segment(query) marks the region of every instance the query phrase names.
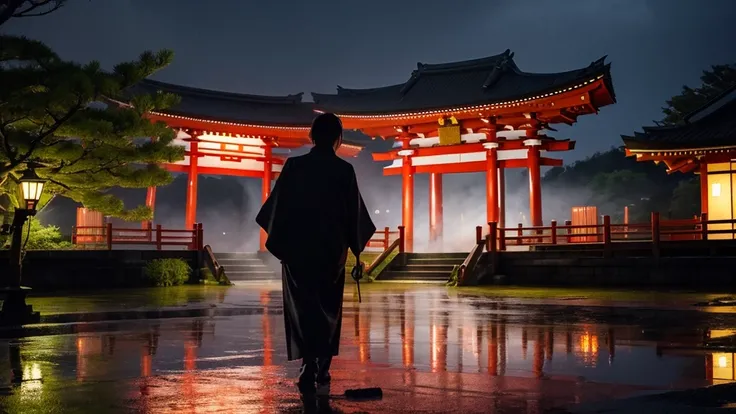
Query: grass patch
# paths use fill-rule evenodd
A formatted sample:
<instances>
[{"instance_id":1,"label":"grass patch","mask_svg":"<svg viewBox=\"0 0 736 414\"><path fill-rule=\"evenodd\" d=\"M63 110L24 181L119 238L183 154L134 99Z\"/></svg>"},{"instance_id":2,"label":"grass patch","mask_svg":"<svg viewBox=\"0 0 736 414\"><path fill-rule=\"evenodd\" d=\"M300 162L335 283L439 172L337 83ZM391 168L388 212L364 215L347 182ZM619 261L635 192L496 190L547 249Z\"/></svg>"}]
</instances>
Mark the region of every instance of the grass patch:
<instances>
[{"instance_id":1,"label":"grass patch","mask_svg":"<svg viewBox=\"0 0 736 414\"><path fill-rule=\"evenodd\" d=\"M161 287L176 286L181 285L187 282L191 275L191 269L187 262L181 259L155 259L145 264L144 273L145 282L151 286Z\"/></svg>"},{"instance_id":2,"label":"grass patch","mask_svg":"<svg viewBox=\"0 0 736 414\"><path fill-rule=\"evenodd\" d=\"M199 281L200 284L209 285L215 285L230 286L233 284L229 280L226 275L223 275L220 281L217 280L209 269L209 268L200 268L199 273L200 276Z\"/></svg>"},{"instance_id":3,"label":"grass patch","mask_svg":"<svg viewBox=\"0 0 736 414\"><path fill-rule=\"evenodd\" d=\"M674 302L684 302L713 299L722 297L725 295L704 292L682 291L655 291L633 290L616 290L601 288L577 288L543 287L507 286L476 286L472 287L459 287L458 290L464 293L476 294L489 297L508 297L530 299L583 299L609 301L624 302L628 301L635 302L663 303Z\"/></svg>"},{"instance_id":4,"label":"grass patch","mask_svg":"<svg viewBox=\"0 0 736 414\"><path fill-rule=\"evenodd\" d=\"M389 256L370 273L364 276L363 282L372 282L375 278L393 259L399 253L395 249ZM350 276L351 271L356 262L353 254L349 252L346 262L346 280L353 284L354 282ZM375 260L382 252L372 252L363 252L360 257L362 262L364 262L367 266Z\"/></svg>"}]
</instances>

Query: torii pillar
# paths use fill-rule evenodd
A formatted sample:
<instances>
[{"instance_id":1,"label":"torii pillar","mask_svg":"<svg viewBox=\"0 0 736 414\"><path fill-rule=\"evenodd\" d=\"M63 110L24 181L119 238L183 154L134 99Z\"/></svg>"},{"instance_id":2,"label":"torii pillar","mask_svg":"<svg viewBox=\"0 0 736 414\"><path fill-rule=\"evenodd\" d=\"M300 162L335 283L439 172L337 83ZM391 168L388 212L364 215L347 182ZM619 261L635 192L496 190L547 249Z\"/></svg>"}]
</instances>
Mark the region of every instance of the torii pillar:
<instances>
[{"instance_id":1,"label":"torii pillar","mask_svg":"<svg viewBox=\"0 0 736 414\"><path fill-rule=\"evenodd\" d=\"M430 173L429 178L429 229L430 243L433 244L442 242L443 227L443 214L442 179L442 175L439 173Z\"/></svg>"},{"instance_id":2,"label":"torii pillar","mask_svg":"<svg viewBox=\"0 0 736 414\"><path fill-rule=\"evenodd\" d=\"M529 178L530 206L530 219L532 227L540 227L543 225L542 214L541 177L541 170L540 166L541 160L541 154L540 147L542 143L537 134L537 129L534 128L526 130L526 138L523 142L528 149L528 157L527 155Z\"/></svg>"},{"instance_id":3,"label":"torii pillar","mask_svg":"<svg viewBox=\"0 0 736 414\"><path fill-rule=\"evenodd\" d=\"M404 246L405 252L413 252L413 236L414 224L413 220L414 204L414 169L411 157L414 153L413 149L409 149L409 138L402 139L402 149L398 153L402 158L402 224L405 230L404 237Z\"/></svg>"},{"instance_id":4,"label":"torii pillar","mask_svg":"<svg viewBox=\"0 0 736 414\"><path fill-rule=\"evenodd\" d=\"M199 155L198 146L198 134L193 132L192 131L190 140L189 159L188 182L186 199L185 222L186 229L193 229L196 221L197 198L198 192L198 159Z\"/></svg>"},{"instance_id":5,"label":"torii pillar","mask_svg":"<svg viewBox=\"0 0 736 414\"><path fill-rule=\"evenodd\" d=\"M264 140L265 144L264 149L264 154L262 184L262 201L261 205L265 204L271 192L272 182L273 163L272 158L272 142L269 140ZM267 236L266 230L260 229L260 237L259 252L267 252L266 246Z\"/></svg>"},{"instance_id":6,"label":"torii pillar","mask_svg":"<svg viewBox=\"0 0 736 414\"><path fill-rule=\"evenodd\" d=\"M492 129L486 133L487 142L482 145L486 150L486 194L487 214L486 223L499 222L499 212L500 208L499 191L499 174L498 151L499 144L497 143L496 129Z\"/></svg>"}]
</instances>

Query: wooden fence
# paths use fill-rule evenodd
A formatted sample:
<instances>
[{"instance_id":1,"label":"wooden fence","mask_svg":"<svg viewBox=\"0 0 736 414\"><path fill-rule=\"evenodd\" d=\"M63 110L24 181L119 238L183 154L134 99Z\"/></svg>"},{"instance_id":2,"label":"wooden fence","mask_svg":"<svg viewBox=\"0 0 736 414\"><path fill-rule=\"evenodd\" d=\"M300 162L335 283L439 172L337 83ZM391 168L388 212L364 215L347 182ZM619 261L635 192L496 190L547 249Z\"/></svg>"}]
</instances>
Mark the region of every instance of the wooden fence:
<instances>
[{"instance_id":1,"label":"wooden fence","mask_svg":"<svg viewBox=\"0 0 736 414\"><path fill-rule=\"evenodd\" d=\"M699 218L680 220L660 220L659 213L653 212L649 223L612 224L609 216L603 216L603 223L591 225L573 225L568 221L563 225L559 225L553 220L549 226L535 227L523 227L520 223L517 227L501 228L494 222L489 223L488 233L485 238L488 251L503 251L512 246L531 246L594 243L601 244L605 250L609 250L612 245L633 242L646 242L651 244L652 249L656 250L662 241L690 241L716 239L734 239L736 232L736 220L709 220L704 212ZM476 241L480 242L484 239L482 227L478 226L476 230Z\"/></svg>"},{"instance_id":2,"label":"wooden fence","mask_svg":"<svg viewBox=\"0 0 736 414\"><path fill-rule=\"evenodd\" d=\"M389 227L385 227L384 229L376 231L374 235L369 241L365 249L377 250L386 251L393 241L400 237L400 230L395 231L391 231Z\"/></svg>"},{"instance_id":3,"label":"wooden fence","mask_svg":"<svg viewBox=\"0 0 736 414\"><path fill-rule=\"evenodd\" d=\"M200 250L204 249L203 236L203 228L201 223L195 224L193 229L189 230L177 229L166 229L157 224L154 228L115 228L112 223L108 223L104 226L75 226L72 231L72 244L94 248L105 248L111 251L114 245L140 245L155 246L157 250L161 250L165 247L173 246L184 247L188 250Z\"/></svg>"}]
</instances>

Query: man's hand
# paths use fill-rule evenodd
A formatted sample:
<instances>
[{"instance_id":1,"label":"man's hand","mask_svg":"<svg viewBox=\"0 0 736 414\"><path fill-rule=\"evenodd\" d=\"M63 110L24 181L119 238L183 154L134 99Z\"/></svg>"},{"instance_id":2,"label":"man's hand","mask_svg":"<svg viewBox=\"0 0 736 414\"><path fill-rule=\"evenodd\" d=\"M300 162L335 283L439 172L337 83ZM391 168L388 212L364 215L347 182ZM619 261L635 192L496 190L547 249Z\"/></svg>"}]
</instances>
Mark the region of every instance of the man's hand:
<instances>
[{"instance_id":1,"label":"man's hand","mask_svg":"<svg viewBox=\"0 0 736 414\"><path fill-rule=\"evenodd\" d=\"M353 268L351 272L351 276L356 282L362 280L363 277L364 263L360 262L357 262L355 266Z\"/></svg>"}]
</instances>

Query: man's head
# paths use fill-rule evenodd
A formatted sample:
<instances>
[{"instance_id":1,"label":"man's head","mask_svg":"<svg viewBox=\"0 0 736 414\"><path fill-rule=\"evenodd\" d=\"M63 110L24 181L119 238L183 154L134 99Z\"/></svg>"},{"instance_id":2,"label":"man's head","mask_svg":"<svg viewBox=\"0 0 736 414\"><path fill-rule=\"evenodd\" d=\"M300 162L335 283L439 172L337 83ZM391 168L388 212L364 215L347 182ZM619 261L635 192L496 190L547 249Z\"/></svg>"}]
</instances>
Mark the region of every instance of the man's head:
<instances>
[{"instance_id":1,"label":"man's head","mask_svg":"<svg viewBox=\"0 0 736 414\"><path fill-rule=\"evenodd\" d=\"M320 147L332 147L335 151L341 145L343 130L341 120L335 115L331 113L325 113L316 117L313 122L311 127L310 136L315 146Z\"/></svg>"}]
</instances>

